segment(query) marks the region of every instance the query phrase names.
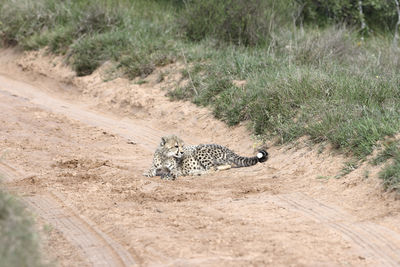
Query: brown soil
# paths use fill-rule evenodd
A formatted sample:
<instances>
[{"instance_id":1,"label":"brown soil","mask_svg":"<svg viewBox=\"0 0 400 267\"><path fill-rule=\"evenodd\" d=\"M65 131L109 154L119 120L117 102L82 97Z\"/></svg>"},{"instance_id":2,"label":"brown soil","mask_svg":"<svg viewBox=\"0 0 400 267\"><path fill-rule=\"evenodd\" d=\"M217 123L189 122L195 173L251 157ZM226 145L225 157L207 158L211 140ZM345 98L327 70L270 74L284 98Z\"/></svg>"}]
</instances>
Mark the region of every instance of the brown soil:
<instances>
[{"instance_id":1,"label":"brown soil","mask_svg":"<svg viewBox=\"0 0 400 267\"><path fill-rule=\"evenodd\" d=\"M233 169L199 177L180 177L175 181L164 181L157 177L147 179L141 175L151 165L152 155L162 135L174 133L182 137L188 144L215 143L225 145L243 155L252 155L259 142L254 141L244 125L229 128L223 123L214 119L209 111L187 102L172 102L164 96L167 88L181 83L178 64L164 67L142 81L131 81L121 78L111 79L114 74L111 62L106 64L92 75L79 78L63 64L61 58L45 56L42 52L18 53L13 50L1 50L0 55L0 148L1 158L0 171L8 188L21 196L38 216L38 223L52 225L48 236L44 238L43 250L49 259L54 259L62 266L122 265L219 266L223 265L244 266L252 265L293 266L400 266L400 206L395 194L385 193L377 176L377 170L365 164L348 175L335 180L346 159L327 147L322 151L309 145L305 139L286 147L269 145L270 158L266 163L247 168Z\"/></svg>"}]
</instances>

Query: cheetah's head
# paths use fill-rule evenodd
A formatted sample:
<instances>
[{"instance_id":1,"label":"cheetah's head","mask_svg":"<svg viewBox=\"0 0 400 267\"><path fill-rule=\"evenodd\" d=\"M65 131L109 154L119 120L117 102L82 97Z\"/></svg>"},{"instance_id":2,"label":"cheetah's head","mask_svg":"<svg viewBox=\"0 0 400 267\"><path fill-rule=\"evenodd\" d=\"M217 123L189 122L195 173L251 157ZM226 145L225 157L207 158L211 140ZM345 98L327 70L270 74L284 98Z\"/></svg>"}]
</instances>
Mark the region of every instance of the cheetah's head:
<instances>
[{"instance_id":1,"label":"cheetah's head","mask_svg":"<svg viewBox=\"0 0 400 267\"><path fill-rule=\"evenodd\" d=\"M170 157L181 158L183 155L183 151L184 143L180 138L175 135L171 135L169 136L165 136L161 138L160 149L161 147L165 156Z\"/></svg>"}]
</instances>

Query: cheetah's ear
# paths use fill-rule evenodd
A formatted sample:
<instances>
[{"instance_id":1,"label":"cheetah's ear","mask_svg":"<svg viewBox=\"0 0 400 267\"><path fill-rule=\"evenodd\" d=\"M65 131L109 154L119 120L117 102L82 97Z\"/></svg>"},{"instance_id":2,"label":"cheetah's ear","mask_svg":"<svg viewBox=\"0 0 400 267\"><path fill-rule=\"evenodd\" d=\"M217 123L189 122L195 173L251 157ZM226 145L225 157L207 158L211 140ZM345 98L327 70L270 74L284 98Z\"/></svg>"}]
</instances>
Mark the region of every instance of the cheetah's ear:
<instances>
[{"instance_id":1,"label":"cheetah's ear","mask_svg":"<svg viewBox=\"0 0 400 267\"><path fill-rule=\"evenodd\" d=\"M162 136L160 145L161 147L165 145L166 141L164 136L163 138Z\"/></svg>"}]
</instances>

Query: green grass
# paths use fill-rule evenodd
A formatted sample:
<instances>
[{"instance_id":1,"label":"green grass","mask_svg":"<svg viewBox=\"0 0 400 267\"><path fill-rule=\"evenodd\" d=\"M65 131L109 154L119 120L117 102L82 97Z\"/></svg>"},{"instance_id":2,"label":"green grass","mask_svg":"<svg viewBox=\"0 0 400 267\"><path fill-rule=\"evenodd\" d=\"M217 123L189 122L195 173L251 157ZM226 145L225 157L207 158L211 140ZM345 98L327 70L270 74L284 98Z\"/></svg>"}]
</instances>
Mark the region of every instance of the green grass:
<instances>
[{"instance_id":1,"label":"green grass","mask_svg":"<svg viewBox=\"0 0 400 267\"><path fill-rule=\"evenodd\" d=\"M298 43L292 48L274 47L275 53L260 49L229 46L224 49L208 50L202 55L187 56L194 65L188 70L191 74L197 93L191 89L192 84L171 92L169 96L180 99L190 99L200 105L211 106L216 116L233 126L241 121L250 121L253 131L257 134L279 137L282 142L292 141L307 134L316 143L329 141L337 148L357 157L362 158L371 153L377 141L399 131L399 103L397 62L392 62L385 66L376 66L375 60L367 60L377 55L366 48L358 46L358 41L351 31L344 29L329 28L322 32L314 33L312 29L306 34L287 39L285 43ZM233 80L247 80L246 86L239 88L232 83ZM389 44L382 41L382 47L388 48ZM306 57L304 51L314 51ZM328 46L330 53L323 52ZM371 39L371 45L378 46ZM387 53L382 49L381 54Z\"/></svg>"},{"instance_id":2,"label":"green grass","mask_svg":"<svg viewBox=\"0 0 400 267\"><path fill-rule=\"evenodd\" d=\"M378 165L381 164L385 162L389 159L395 158L399 158L400 160L400 151L399 142L397 141L390 141L385 144L384 145L384 149L378 153L378 155L370 162L374 165Z\"/></svg>"},{"instance_id":3,"label":"green grass","mask_svg":"<svg viewBox=\"0 0 400 267\"><path fill-rule=\"evenodd\" d=\"M43 266L40 255L38 245L38 237L35 231L31 217L27 213L25 209L17 199L9 194L0 189L0 267L40 266Z\"/></svg>"},{"instance_id":4,"label":"green grass","mask_svg":"<svg viewBox=\"0 0 400 267\"><path fill-rule=\"evenodd\" d=\"M400 193L400 158L398 157L394 159L392 163L388 164L383 168L379 174L379 177L383 180L383 184L385 189L391 191L395 191L399 193Z\"/></svg>"},{"instance_id":5,"label":"green grass","mask_svg":"<svg viewBox=\"0 0 400 267\"><path fill-rule=\"evenodd\" d=\"M185 7L182 11L178 21L183 34L190 40L195 41L199 41L207 37L212 37L219 42L226 43L226 42L239 45L257 45L264 44L270 40L276 29L292 22L286 18L291 16L295 9L299 7L295 1L274 1L252 0L229 0L223 1L207 0L201 1L190 1L186 2Z\"/></svg>"},{"instance_id":6,"label":"green grass","mask_svg":"<svg viewBox=\"0 0 400 267\"><path fill-rule=\"evenodd\" d=\"M12 45L19 45L26 49L39 49L46 46L52 53L66 54L74 70L81 76L90 74L103 63L108 60L118 62L120 67L124 70L128 77L145 76L151 73L156 66L160 66L170 63L175 60L177 43L173 41L172 28L175 9L166 3L161 3L149 1L85 1L64 1L44 0L36 1L30 0L16 1L0 0L0 36L5 46Z\"/></svg>"},{"instance_id":7,"label":"green grass","mask_svg":"<svg viewBox=\"0 0 400 267\"><path fill-rule=\"evenodd\" d=\"M358 166L359 162L355 160L352 160L345 162L343 167L339 174L334 177L336 178L340 178L350 173L358 168Z\"/></svg>"},{"instance_id":8,"label":"green grass","mask_svg":"<svg viewBox=\"0 0 400 267\"><path fill-rule=\"evenodd\" d=\"M0 35L3 45L17 45L25 49L39 49L45 47L51 52L65 55L69 63L79 75L88 75L106 61L111 61L129 78L149 75L156 67L179 61L184 62L186 67L182 71L183 76L191 81L184 87L172 88L167 94L173 99L185 99L212 109L216 117L232 126L246 120L253 133L263 138L273 138L282 143L293 141L306 135L315 143L331 143L337 149L361 161L374 150L378 142L400 131L400 65L399 48L391 47L393 14L385 14L385 32L379 32L379 20L374 21L377 32L361 38L358 30L348 26L324 23L325 27L318 27L312 24L312 1L307 1L307 11L292 1L231 0L227 1L134 0L68 1L42 0L0 0ZM370 6L368 22L372 26L374 7ZM246 80L245 86L236 86L234 80ZM301 18L307 18L311 23L303 24ZM385 10L393 10L385 4ZM356 22L352 27L360 27Z\"/></svg>"},{"instance_id":9,"label":"green grass","mask_svg":"<svg viewBox=\"0 0 400 267\"><path fill-rule=\"evenodd\" d=\"M375 158L370 162L374 165L378 165L387 162L380 171L379 176L383 181L384 188L387 190L399 192L400 194L400 142L397 140L390 140L384 144L383 150L381 150Z\"/></svg>"}]
</instances>

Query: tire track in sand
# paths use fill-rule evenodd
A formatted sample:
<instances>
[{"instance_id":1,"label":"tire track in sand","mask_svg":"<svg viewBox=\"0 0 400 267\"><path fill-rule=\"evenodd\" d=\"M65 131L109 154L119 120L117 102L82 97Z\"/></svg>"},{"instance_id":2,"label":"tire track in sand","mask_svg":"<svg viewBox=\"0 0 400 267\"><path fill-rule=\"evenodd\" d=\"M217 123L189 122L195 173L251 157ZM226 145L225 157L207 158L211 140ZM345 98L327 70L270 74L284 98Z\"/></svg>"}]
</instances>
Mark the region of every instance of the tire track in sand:
<instances>
[{"instance_id":1,"label":"tire track in sand","mask_svg":"<svg viewBox=\"0 0 400 267\"><path fill-rule=\"evenodd\" d=\"M0 93L17 97L22 100L28 101L37 105L41 108L48 111L64 115L69 118L82 122L86 124L100 128L118 135L124 138L128 141L133 141L145 149L149 152L153 153L158 146L161 137L170 134L164 131L150 127L146 121L138 120L134 120L126 118L122 119L114 117L109 114L99 114L98 112L91 110L89 106L82 104L69 102L50 95L44 92L38 88L25 82L15 80L7 76L3 73L0 73ZM185 139L191 140L196 143L201 143L195 138L191 137L181 136Z\"/></svg>"},{"instance_id":2,"label":"tire track in sand","mask_svg":"<svg viewBox=\"0 0 400 267\"><path fill-rule=\"evenodd\" d=\"M86 124L101 128L119 135L128 140L132 140L147 150L153 152L156 147L158 146L160 137L167 135L167 133L156 129L151 128L145 125L145 122L139 123L139 121L134 122L129 119L117 119L111 116L103 114L99 114L90 110L88 106L77 104L79 103L71 103L55 97L53 97L28 83L17 81L2 74L0 74L0 93L10 95L35 104L48 111L64 115L71 119L77 120Z\"/></svg>"},{"instance_id":3,"label":"tire track in sand","mask_svg":"<svg viewBox=\"0 0 400 267\"><path fill-rule=\"evenodd\" d=\"M72 209L67 207L62 201L58 195L45 194L21 197L33 210L33 211L56 229L60 231L69 242L78 249L92 266L132 266L136 265L135 261L128 251L97 228L95 224L89 220L75 213ZM7 182L11 182L20 179L20 175L11 167L3 162L0 162L0 176ZM18 187L11 188L18 193Z\"/></svg>"},{"instance_id":4,"label":"tire track in sand","mask_svg":"<svg viewBox=\"0 0 400 267\"><path fill-rule=\"evenodd\" d=\"M397 233L383 226L370 222L357 221L357 219L335 207L325 205L319 201L309 197L301 193L287 194L271 196L270 200L277 205L286 208L295 212L303 214L324 225L336 230L351 244L355 246L364 257L372 259L381 266L400 266L400 235Z\"/></svg>"},{"instance_id":5,"label":"tire track in sand","mask_svg":"<svg viewBox=\"0 0 400 267\"><path fill-rule=\"evenodd\" d=\"M337 208L326 205L319 201L300 193L293 194L288 194L268 196L265 198L256 199L252 198L244 201L254 201L271 202L277 205L308 217L337 232L343 236L354 248L358 249L360 254L381 266L400 266L400 236L399 234L384 227L370 222L360 222L355 218ZM90 125L100 127L125 138L135 140L140 145L148 151L153 152L158 143L159 137L166 133L146 126L145 122L128 119L123 121L108 116L99 114L89 110L87 106L80 106L76 103L72 103L50 96L39 89L25 83L16 81L3 75L0 75L0 85L1 83L0 93L5 93L20 97L28 101L30 101L52 112L60 113L66 116ZM36 205L51 205L42 203L47 203L45 199L32 198L28 200ZM47 215L47 210L40 211L51 219L51 214ZM54 203L58 202L55 200L50 200ZM102 242L107 242L104 237ZM93 258L99 257L94 255ZM108 246L113 246L108 243Z\"/></svg>"}]
</instances>

